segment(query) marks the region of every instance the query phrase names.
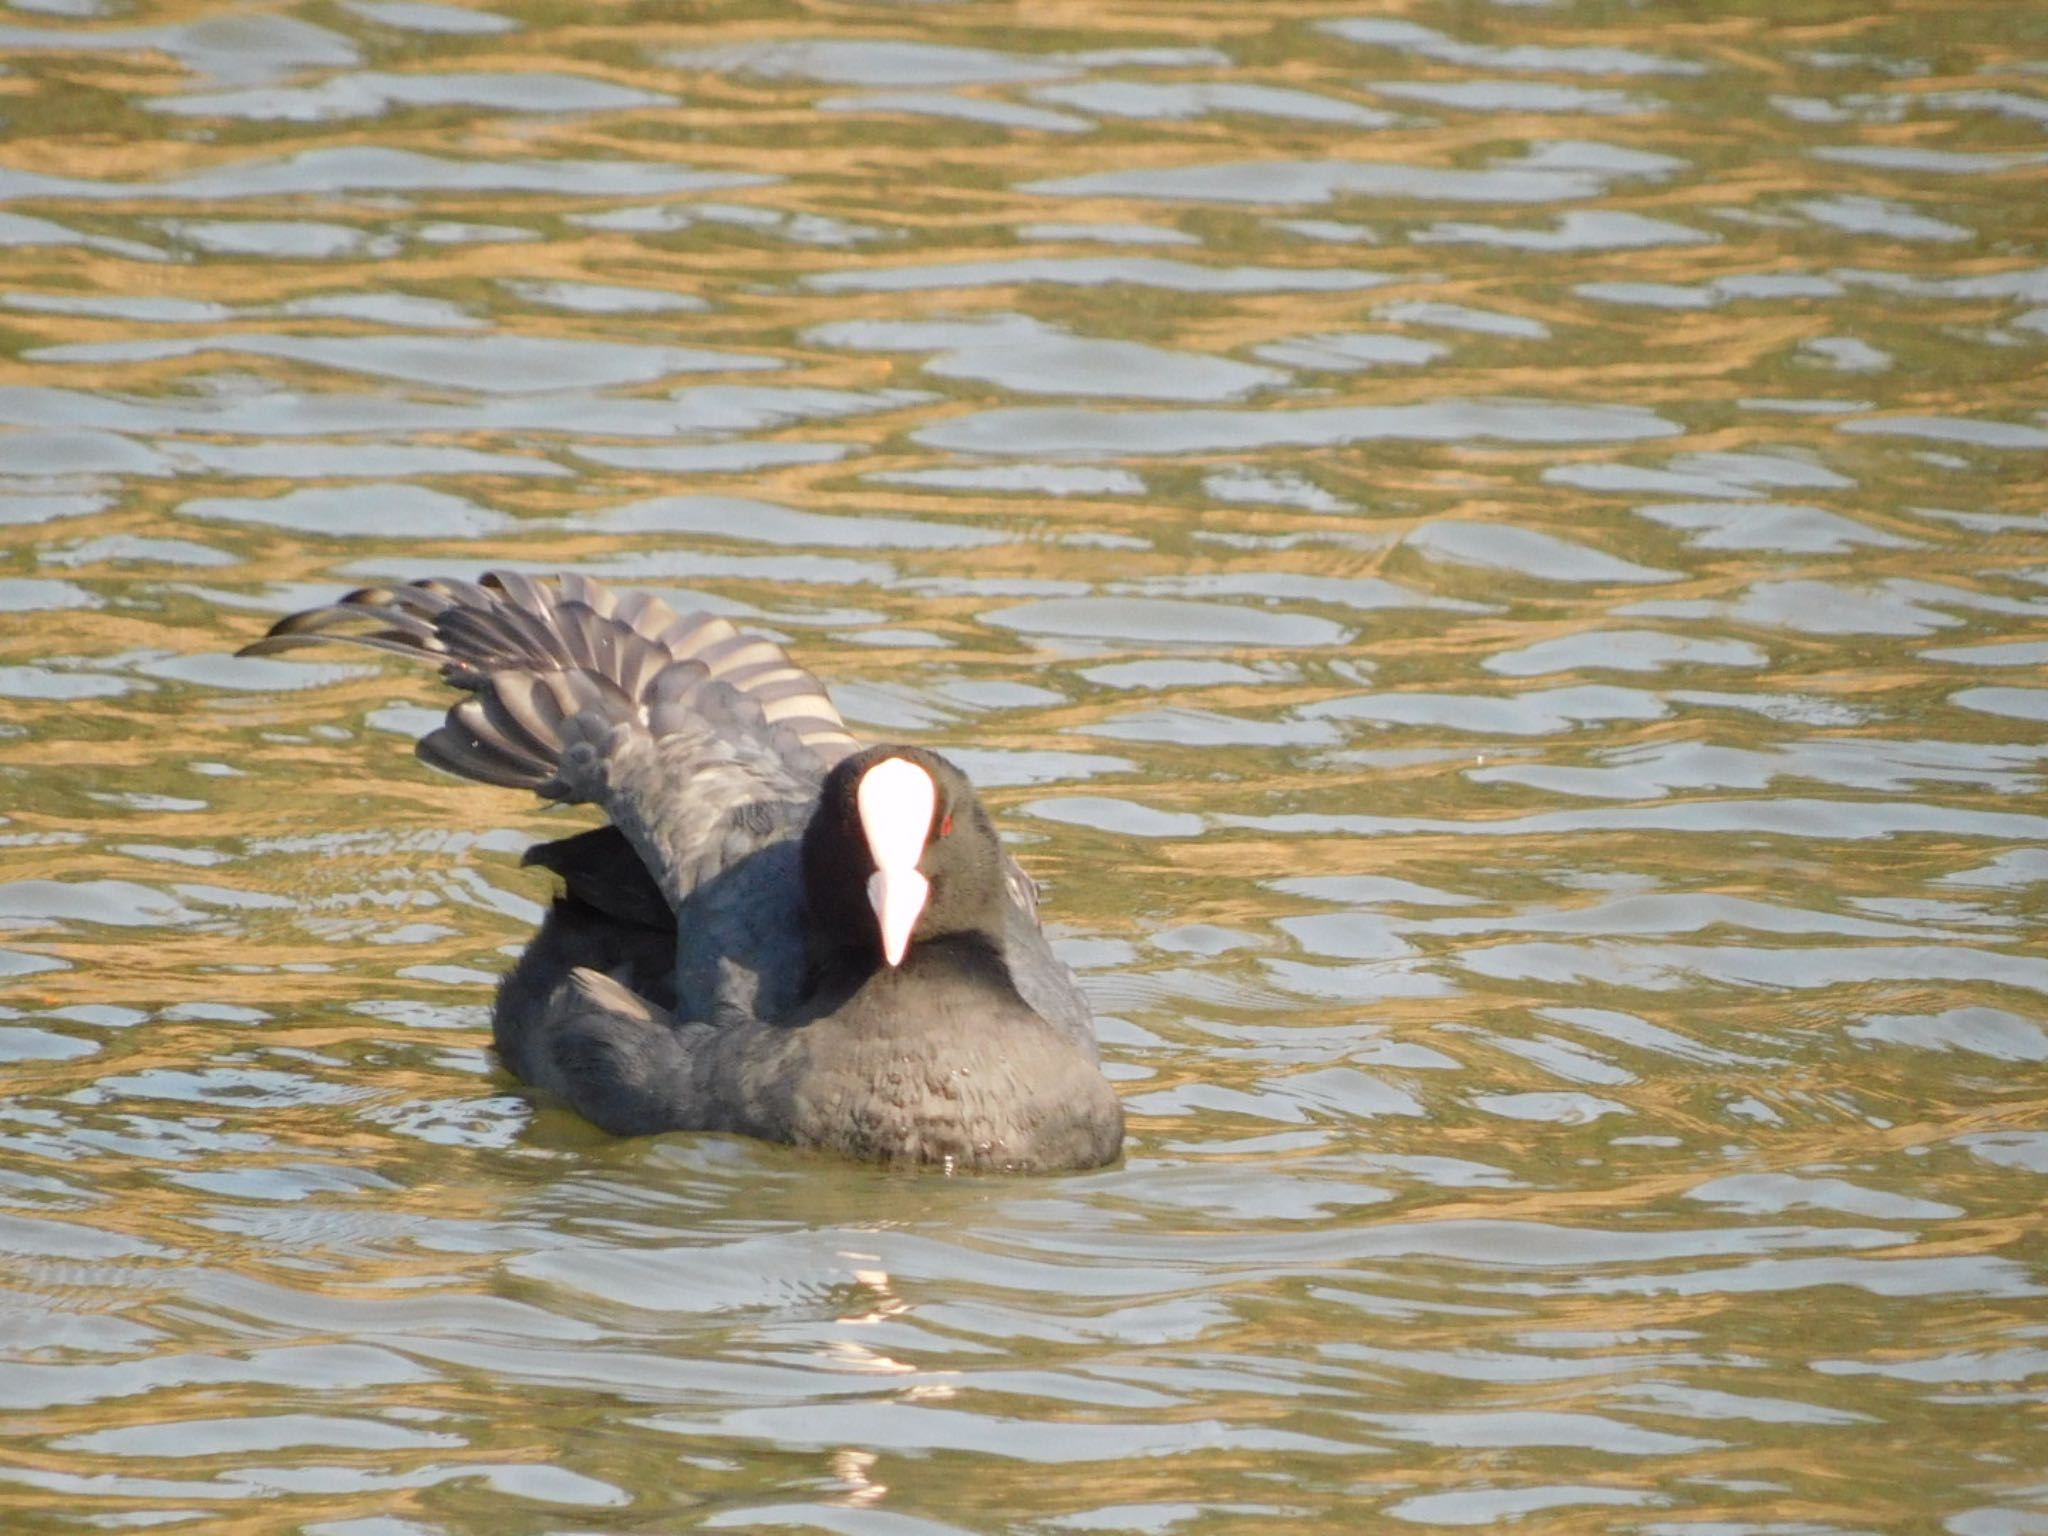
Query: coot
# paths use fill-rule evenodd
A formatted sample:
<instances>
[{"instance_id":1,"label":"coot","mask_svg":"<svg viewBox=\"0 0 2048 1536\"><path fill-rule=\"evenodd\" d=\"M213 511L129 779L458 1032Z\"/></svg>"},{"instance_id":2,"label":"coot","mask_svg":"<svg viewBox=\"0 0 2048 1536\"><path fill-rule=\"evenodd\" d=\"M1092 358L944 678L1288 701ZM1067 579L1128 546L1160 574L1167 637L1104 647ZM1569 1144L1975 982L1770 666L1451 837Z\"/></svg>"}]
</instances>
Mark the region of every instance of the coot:
<instances>
[{"instance_id":1,"label":"coot","mask_svg":"<svg viewBox=\"0 0 2048 1536\"><path fill-rule=\"evenodd\" d=\"M429 659L466 695L416 747L425 762L468 778L602 807L610 825L529 849L525 860L557 871L566 888L497 992L493 1037L507 1069L614 1134L723 1130L877 1160L976 1169L1062 1169L1101 1166L1120 1153L1122 1109L1101 1071L1089 1008L1039 927L1034 885L1002 848L986 808L961 770L938 754L908 745L858 746L818 682L774 644L706 614L678 615L659 599L567 574L547 584L507 572L367 590L282 620L243 655L338 641Z\"/></svg>"}]
</instances>

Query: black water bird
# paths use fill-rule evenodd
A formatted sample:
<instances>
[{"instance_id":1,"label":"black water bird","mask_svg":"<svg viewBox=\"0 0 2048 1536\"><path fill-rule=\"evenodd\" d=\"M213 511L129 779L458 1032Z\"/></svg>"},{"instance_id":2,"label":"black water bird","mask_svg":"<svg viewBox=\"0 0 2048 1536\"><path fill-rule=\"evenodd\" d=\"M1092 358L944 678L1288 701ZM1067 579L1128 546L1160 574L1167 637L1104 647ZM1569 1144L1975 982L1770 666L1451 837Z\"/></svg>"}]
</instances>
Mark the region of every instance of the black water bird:
<instances>
[{"instance_id":1,"label":"black water bird","mask_svg":"<svg viewBox=\"0 0 2048 1536\"><path fill-rule=\"evenodd\" d=\"M430 660L466 695L416 747L425 762L474 780L602 807L610 824L528 850L525 861L557 871L566 888L498 991L492 1023L505 1067L609 1132L727 1131L877 1160L976 1169L1048 1170L1100 1166L1120 1153L1122 1109L1101 1071L1092 1018L1070 972L1053 954L1038 921L1035 886L1007 853L967 776L940 755L911 745L858 746L818 681L771 643L706 614L679 615L649 593L618 594L575 574L545 583L507 572L356 591L335 604L286 617L241 653L258 656L336 640Z\"/></svg>"}]
</instances>

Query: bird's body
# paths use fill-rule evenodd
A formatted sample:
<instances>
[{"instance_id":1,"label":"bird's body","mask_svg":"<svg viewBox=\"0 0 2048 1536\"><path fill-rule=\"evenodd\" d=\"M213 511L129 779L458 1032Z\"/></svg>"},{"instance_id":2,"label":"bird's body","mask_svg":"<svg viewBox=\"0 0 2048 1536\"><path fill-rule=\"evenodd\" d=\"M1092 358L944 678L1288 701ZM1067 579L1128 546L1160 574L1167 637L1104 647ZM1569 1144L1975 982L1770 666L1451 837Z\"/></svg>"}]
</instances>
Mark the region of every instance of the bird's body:
<instances>
[{"instance_id":1,"label":"bird's body","mask_svg":"<svg viewBox=\"0 0 2048 1536\"><path fill-rule=\"evenodd\" d=\"M511 574L366 591L283 621L249 650L264 653L335 638L428 658L468 694L418 746L424 760L468 777L602 806L612 824L528 851L563 878L565 890L498 992L493 1033L505 1067L610 1132L728 1131L881 1161L1015 1169L1088 1168L1115 1159L1122 1142L1122 1111L1101 1072L1089 1009L1039 927L1034 886L1002 849L981 801L956 766L918 747L858 747L818 683L771 644L704 615L679 616L643 593L622 597L573 575L550 587Z\"/></svg>"}]
</instances>

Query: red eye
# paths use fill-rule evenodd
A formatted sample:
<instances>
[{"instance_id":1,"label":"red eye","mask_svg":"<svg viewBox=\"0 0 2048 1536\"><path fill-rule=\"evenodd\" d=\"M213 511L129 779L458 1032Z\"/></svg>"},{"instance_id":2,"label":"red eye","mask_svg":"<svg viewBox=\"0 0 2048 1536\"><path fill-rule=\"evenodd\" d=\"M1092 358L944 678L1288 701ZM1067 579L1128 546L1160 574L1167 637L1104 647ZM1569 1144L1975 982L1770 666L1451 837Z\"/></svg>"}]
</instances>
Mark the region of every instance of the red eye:
<instances>
[{"instance_id":1,"label":"red eye","mask_svg":"<svg viewBox=\"0 0 2048 1536\"><path fill-rule=\"evenodd\" d=\"M950 812L944 817L937 834L942 838L950 836L953 830L954 822L952 814Z\"/></svg>"}]
</instances>

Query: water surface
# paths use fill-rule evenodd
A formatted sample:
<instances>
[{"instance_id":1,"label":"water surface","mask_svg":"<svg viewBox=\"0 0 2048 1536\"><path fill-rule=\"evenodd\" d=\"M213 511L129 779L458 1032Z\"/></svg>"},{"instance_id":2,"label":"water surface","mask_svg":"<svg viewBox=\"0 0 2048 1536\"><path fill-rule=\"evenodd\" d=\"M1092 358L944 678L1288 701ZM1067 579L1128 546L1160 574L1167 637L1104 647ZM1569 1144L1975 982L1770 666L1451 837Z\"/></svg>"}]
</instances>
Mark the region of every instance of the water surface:
<instances>
[{"instance_id":1,"label":"water surface","mask_svg":"<svg viewBox=\"0 0 2048 1536\"><path fill-rule=\"evenodd\" d=\"M157 1528L363 1536L787 1529L870 1535L1489 1527L1626 1533L2047 1532L2048 959L2044 959L2048 387L2048 20L2021 6L1311 5L570 7L354 1L289 9L19 0L0 24L0 548L0 1046L1 1524L22 1532ZM364 583L500 566L643 583L786 639L862 731L951 751L988 789L1094 1002L1133 1133L1121 1168L1034 1182L878 1173L727 1138L610 1141L517 1091L486 1051L488 989L549 895L517 853L576 819L418 768L406 747L443 705L433 681L367 658L232 659L274 616Z\"/></svg>"}]
</instances>

